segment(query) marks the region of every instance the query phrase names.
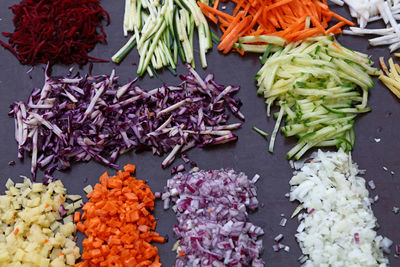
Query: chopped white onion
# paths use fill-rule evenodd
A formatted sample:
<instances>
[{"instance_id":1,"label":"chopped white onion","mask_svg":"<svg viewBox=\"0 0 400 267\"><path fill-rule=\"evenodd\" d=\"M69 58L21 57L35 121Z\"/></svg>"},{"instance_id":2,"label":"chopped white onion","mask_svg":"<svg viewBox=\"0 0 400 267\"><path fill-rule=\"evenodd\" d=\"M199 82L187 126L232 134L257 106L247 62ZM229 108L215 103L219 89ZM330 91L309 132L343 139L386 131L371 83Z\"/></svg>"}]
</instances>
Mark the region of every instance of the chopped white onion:
<instances>
[{"instance_id":1,"label":"chopped white onion","mask_svg":"<svg viewBox=\"0 0 400 267\"><path fill-rule=\"evenodd\" d=\"M390 246L389 241L378 235L375 230L376 220L371 209L371 205L368 200L368 191L365 186L366 182L362 177L357 176L359 172L356 164L352 163L350 155L341 150L337 152L319 152L312 162L306 163L303 167L290 181L291 189L290 200L300 202L308 213L314 209L312 214L303 213L299 215L300 223L297 230L296 238L299 243L303 253L308 256L298 259L307 266L333 266L331 260L334 260L335 266L386 266L388 262L380 248Z\"/></svg>"}]
</instances>

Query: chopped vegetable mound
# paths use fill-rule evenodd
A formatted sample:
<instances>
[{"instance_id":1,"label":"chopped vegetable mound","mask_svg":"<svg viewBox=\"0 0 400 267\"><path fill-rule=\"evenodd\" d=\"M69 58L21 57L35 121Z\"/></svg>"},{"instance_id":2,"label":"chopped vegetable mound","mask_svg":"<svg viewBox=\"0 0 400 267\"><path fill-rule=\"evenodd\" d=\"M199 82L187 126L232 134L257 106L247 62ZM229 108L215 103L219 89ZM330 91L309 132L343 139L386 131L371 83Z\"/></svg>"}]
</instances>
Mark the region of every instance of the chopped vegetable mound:
<instances>
[{"instance_id":1,"label":"chopped vegetable mound","mask_svg":"<svg viewBox=\"0 0 400 267\"><path fill-rule=\"evenodd\" d=\"M384 256L381 248L386 249L390 244L390 240L377 235L375 229L377 222L371 208L371 204L368 198L369 194L363 178L358 176L359 171L357 165L353 163L350 154L339 150L339 152L319 152L310 162L305 164L293 177L290 181L291 188L290 200L300 202L305 211L298 215L300 222L297 231L296 237L304 254L309 257L303 266L360 266L367 267L378 266L382 267L387 265L388 261Z\"/></svg>"},{"instance_id":2,"label":"chopped vegetable mound","mask_svg":"<svg viewBox=\"0 0 400 267\"><path fill-rule=\"evenodd\" d=\"M257 175L252 181L243 173L238 173L230 169L220 170L202 171L176 175L167 182L168 190L161 196L167 204L171 198L174 203L173 209L177 215L178 224L174 226L174 232L179 241L175 247L178 254L174 267L197 266L247 266L260 267L265 265L260 256L263 248L262 241L259 237L264 234L263 229L248 221L248 210L255 210L258 206L256 188L254 184L257 180Z\"/></svg>"},{"instance_id":3,"label":"chopped vegetable mound","mask_svg":"<svg viewBox=\"0 0 400 267\"><path fill-rule=\"evenodd\" d=\"M59 63L68 65L74 63L81 65L87 64L88 60L103 61L103 60L91 57L87 54L95 47L97 43L102 42L106 43L106 35L103 28L102 21L106 17L109 24L109 15L100 5L100 0L23 0L19 4L15 4L10 7L15 16L13 20L15 28L13 33L2 33L5 37L9 38L9 44L0 41L1 45L12 52L22 64L34 65L40 63L48 63L52 64Z\"/></svg>"},{"instance_id":4,"label":"chopped vegetable mound","mask_svg":"<svg viewBox=\"0 0 400 267\"><path fill-rule=\"evenodd\" d=\"M84 249L82 256L83 262L77 264L76 267L91 266L141 266L160 267L158 251L157 247L153 246L150 242L158 242L162 243L166 240L155 232L156 225L156 221L154 217L151 213L154 209L154 202L155 198L149 187L144 181L136 179L133 175L135 171L135 166L129 164L124 167L124 171L118 171L116 175L111 177L105 172L100 178L100 183L95 185L93 190L87 196L90 201L83 206L83 212L77 225L78 230L82 232L87 236L82 243Z\"/></svg>"},{"instance_id":5,"label":"chopped vegetable mound","mask_svg":"<svg viewBox=\"0 0 400 267\"><path fill-rule=\"evenodd\" d=\"M280 110L276 115L277 121L271 138L269 151L273 152L274 142L281 122L286 115L286 125L280 129L287 137L295 136L299 139L296 146L287 153L287 157L298 159L314 146L334 146L348 151L353 149L355 136L353 127L356 114L367 112L371 110L367 105L369 88L373 87L374 83L370 75L379 75L379 71L372 67L373 62L369 59L368 55L351 50L339 44L333 36L310 37L303 42L291 43L265 59L265 63L256 76L259 94L265 96L269 117L271 106L275 103L279 104Z\"/></svg>"},{"instance_id":6,"label":"chopped vegetable mound","mask_svg":"<svg viewBox=\"0 0 400 267\"><path fill-rule=\"evenodd\" d=\"M46 185L41 183L33 183L28 179L24 177L24 183L15 183L9 179L6 184L7 190L5 195L0 195L0 266L28 266L53 267L74 266L75 262L80 256L80 251L75 242L74 235L76 231L76 227L73 222L72 215L75 209L81 208L81 202L67 203L65 199L69 198L61 181L50 182ZM77 196L72 199L79 200Z\"/></svg>"},{"instance_id":7,"label":"chopped vegetable mound","mask_svg":"<svg viewBox=\"0 0 400 267\"><path fill-rule=\"evenodd\" d=\"M219 26L223 34L217 49L225 54L229 52L234 48L240 53L251 52L264 53L269 44L277 46L282 46L286 41L287 43L300 41L312 36L322 35L337 34L342 32L341 28L346 25L354 26L354 23L339 15L331 11L325 0L255 0L222 0L222 2L232 2L236 5L232 13L224 11L224 4L219 11L219 0L214 0L212 7L208 5L209 0L197 1L202 12L213 22ZM337 23L328 29L328 24L333 18L337 19Z\"/></svg>"},{"instance_id":8,"label":"chopped vegetable mound","mask_svg":"<svg viewBox=\"0 0 400 267\"><path fill-rule=\"evenodd\" d=\"M18 157L23 159L25 152L32 154L31 174L35 178L38 167L45 171L45 178L51 177L54 171L68 169L73 161L86 162L92 159L114 168L118 167L115 163L118 156L132 150L140 151L149 150L159 156L169 153L161 164L163 168L168 167L176 157L192 148L221 144L237 140L237 136L232 131L241 128L242 122L227 124L231 113L243 121L244 117L240 111L241 101L233 96L240 88L236 86L226 86L216 83L212 74L202 78L187 64L189 74L179 76L182 82L176 86L166 85L147 91L135 84L136 80L120 85L114 71L110 75L84 76L70 74L65 77L49 77L46 70L44 87L33 90L27 102L15 102L9 115L15 118L15 137L18 144Z\"/></svg>"},{"instance_id":9,"label":"chopped vegetable mound","mask_svg":"<svg viewBox=\"0 0 400 267\"><path fill-rule=\"evenodd\" d=\"M147 72L151 78L156 75L155 70L167 67L174 75L178 60L178 54L184 63L188 63L195 67L194 52L194 41L195 29L197 29L199 46L199 51L201 62L203 68L207 68L206 54L212 47L212 35L206 19L197 5L195 0L165 0L139 1L125 0L124 31L124 35L127 36L129 32L133 32L132 36L124 46L112 57L112 61L119 64L127 54L136 46L140 57L137 73L140 76Z\"/></svg>"}]
</instances>

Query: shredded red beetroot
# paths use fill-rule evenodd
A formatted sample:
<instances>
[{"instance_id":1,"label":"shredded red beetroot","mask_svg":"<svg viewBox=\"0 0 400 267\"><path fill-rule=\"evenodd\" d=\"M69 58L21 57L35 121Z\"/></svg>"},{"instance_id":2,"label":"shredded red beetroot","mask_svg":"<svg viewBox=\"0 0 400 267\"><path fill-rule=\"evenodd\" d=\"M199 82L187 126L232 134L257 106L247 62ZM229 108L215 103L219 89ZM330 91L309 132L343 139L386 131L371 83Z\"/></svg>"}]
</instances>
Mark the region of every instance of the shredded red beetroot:
<instances>
[{"instance_id":1,"label":"shredded red beetroot","mask_svg":"<svg viewBox=\"0 0 400 267\"><path fill-rule=\"evenodd\" d=\"M19 4L10 7L15 16L13 20L15 27L14 33L2 32L2 34L9 39L9 45L1 41L0 44L5 48L12 52L19 60L23 64L33 65L39 63L53 63L71 64L75 62L82 66L90 60L97 61L107 61L88 56L88 53L100 42L106 43L106 36L102 24L102 20L106 17L108 25L110 19L108 13L102 9L98 0L24 0Z\"/></svg>"}]
</instances>

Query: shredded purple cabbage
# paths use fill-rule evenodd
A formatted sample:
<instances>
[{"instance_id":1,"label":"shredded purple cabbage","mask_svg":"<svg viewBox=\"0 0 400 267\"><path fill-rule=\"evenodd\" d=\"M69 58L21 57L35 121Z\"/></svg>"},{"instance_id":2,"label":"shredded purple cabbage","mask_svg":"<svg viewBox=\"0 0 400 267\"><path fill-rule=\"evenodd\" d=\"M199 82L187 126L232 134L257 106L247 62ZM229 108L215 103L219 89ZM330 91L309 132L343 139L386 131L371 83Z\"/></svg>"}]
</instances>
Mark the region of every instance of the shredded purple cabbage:
<instances>
[{"instance_id":1,"label":"shredded purple cabbage","mask_svg":"<svg viewBox=\"0 0 400 267\"><path fill-rule=\"evenodd\" d=\"M162 164L163 168L169 166L177 156L194 147L226 143L238 139L231 131L240 128L242 123L227 124L229 117L227 108L237 117L243 120L244 116L239 110L242 102L232 97L240 87L224 86L216 83L212 74L207 75L204 80L188 65L189 75L180 77L183 82L177 86L163 86L146 92L134 84L136 80L121 86L117 83L118 78L113 70L112 75L86 76L49 77L46 70L44 87L33 91L27 103L17 102L12 105L10 115L15 117L15 138L18 144L18 157L23 159L25 151L32 155L31 173L35 180L37 168L45 170L45 178L50 179L54 171L69 169L72 161L88 161L94 159L108 166L118 167L115 163L118 156L131 150L139 151L150 150L155 154L160 156L169 153Z\"/></svg>"},{"instance_id":2,"label":"shredded purple cabbage","mask_svg":"<svg viewBox=\"0 0 400 267\"><path fill-rule=\"evenodd\" d=\"M248 221L248 210L255 210L258 206L256 188L253 182L243 173L237 173L230 169L222 170L202 171L182 174L180 173L169 179L167 185L168 191L163 194L162 198L166 202L172 200L174 204L173 209L176 213L178 224L174 226L174 232L179 242L177 259L174 266L178 267L191 266L265 266L260 256L262 249L262 239L258 238L265 233L262 229Z\"/></svg>"}]
</instances>

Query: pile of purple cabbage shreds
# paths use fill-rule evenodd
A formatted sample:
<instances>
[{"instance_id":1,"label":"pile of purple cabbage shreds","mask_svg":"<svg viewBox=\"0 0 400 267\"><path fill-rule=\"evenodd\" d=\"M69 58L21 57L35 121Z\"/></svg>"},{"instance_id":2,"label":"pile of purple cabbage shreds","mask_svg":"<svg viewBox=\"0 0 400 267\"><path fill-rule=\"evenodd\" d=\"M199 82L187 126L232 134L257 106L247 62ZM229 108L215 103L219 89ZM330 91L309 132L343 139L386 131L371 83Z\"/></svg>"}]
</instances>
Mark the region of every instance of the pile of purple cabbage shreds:
<instances>
[{"instance_id":1,"label":"pile of purple cabbage shreds","mask_svg":"<svg viewBox=\"0 0 400 267\"><path fill-rule=\"evenodd\" d=\"M231 169L223 170L202 171L183 174L179 173L167 182L168 190L161 196L164 200L164 208L168 208L170 199L174 202L173 210L176 212L178 224L174 226L174 232L178 240L177 253L177 258L174 266L178 267L191 266L251 266L255 267L264 266L264 263L260 257L262 250L262 239L258 238L264 234L262 228L253 224L247 220L249 210L255 210L258 206L256 188L254 184L258 178L251 180L243 173L237 173Z\"/></svg>"},{"instance_id":2,"label":"pile of purple cabbage shreds","mask_svg":"<svg viewBox=\"0 0 400 267\"><path fill-rule=\"evenodd\" d=\"M117 156L131 150L139 151L150 150L155 154L161 156L168 153L162 164L163 168L169 166L177 156L194 147L226 143L238 139L231 131L240 128L242 123L227 124L229 117L227 106L235 116L243 120L244 116L239 111L241 104L240 100L234 99L232 95L238 91L240 87L224 86L216 83L212 74L207 75L204 80L187 64L190 73L186 76L181 75L182 83L177 86L165 86L148 91L135 86L135 80L121 86L117 83L118 78L114 71L109 75L89 76L69 75L65 77L49 77L46 70L45 83L42 89L34 89L27 103L17 102L12 105L10 115L15 117L15 137L18 144L18 157L23 159L25 151L32 155L32 163L31 172L34 179L38 168L44 169L45 178L52 178L53 171L68 169L72 161L88 161L94 159L108 166L118 167L115 163Z\"/></svg>"}]
</instances>

